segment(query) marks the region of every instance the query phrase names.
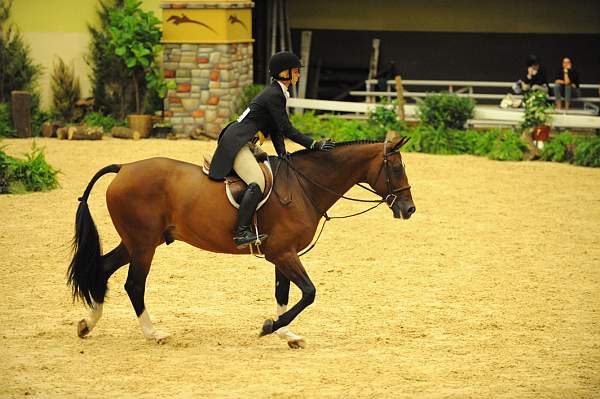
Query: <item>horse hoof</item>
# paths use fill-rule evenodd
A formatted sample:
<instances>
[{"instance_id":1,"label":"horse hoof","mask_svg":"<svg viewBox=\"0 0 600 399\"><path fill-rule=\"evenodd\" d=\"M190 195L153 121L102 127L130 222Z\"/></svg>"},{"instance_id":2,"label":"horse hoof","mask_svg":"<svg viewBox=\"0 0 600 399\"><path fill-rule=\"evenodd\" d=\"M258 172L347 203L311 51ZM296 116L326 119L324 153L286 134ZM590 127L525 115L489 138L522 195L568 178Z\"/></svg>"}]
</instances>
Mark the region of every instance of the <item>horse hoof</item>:
<instances>
[{"instance_id":1,"label":"horse hoof","mask_svg":"<svg viewBox=\"0 0 600 399\"><path fill-rule=\"evenodd\" d=\"M300 339L298 340L291 340L287 341L288 346L292 349L305 349L306 347L306 343L304 339Z\"/></svg>"},{"instance_id":2,"label":"horse hoof","mask_svg":"<svg viewBox=\"0 0 600 399\"><path fill-rule=\"evenodd\" d=\"M163 345L169 342L171 337L171 335L167 333L161 332L156 332L154 339L155 339L157 344L162 345Z\"/></svg>"},{"instance_id":3,"label":"horse hoof","mask_svg":"<svg viewBox=\"0 0 600 399\"><path fill-rule=\"evenodd\" d=\"M80 338L84 338L90 331L86 322L85 319L83 319L78 322L77 331L77 333Z\"/></svg>"},{"instance_id":4,"label":"horse hoof","mask_svg":"<svg viewBox=\"0 0 600 399\"><path fill-rule=\"evenodd\" d=\"M261 331L259 335L260 337L273 333L273 327L274 321L271 319L267 319L264 323Z\"/></svg>"}]
</instances>

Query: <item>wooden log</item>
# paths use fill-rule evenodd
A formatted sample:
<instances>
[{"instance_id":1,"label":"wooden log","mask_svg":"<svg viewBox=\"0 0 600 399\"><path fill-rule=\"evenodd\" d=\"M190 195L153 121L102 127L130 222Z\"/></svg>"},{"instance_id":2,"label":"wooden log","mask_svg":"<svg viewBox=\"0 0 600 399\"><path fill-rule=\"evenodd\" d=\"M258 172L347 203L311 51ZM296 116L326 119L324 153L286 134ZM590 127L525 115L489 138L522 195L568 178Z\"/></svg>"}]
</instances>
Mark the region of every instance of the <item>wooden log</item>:
<instances>
[{"instance_id":1,"label":"wooden log","mask_svg":"<svg viewBox=\"0 0 600 399\"><path fill-rule=\"evenodd\" d=\"M31 95L29 92L21 91L12 91L11 93L13 125L16 130L17 137L21 138L30 137L32 136L31 118Z\"/></svg>"},{"instance_id":2,"label":"wooden log","mask_svg":"<svg viewBox=\"0 0 600 399\"><path fill-rule=\"evenodd\" d=\"M127 127L115 126L111 131L112 136L118 138L131 139L135 140L139 140L141 136L139 132L137 130L133 130Z\"/></svg>"},{"instance_id":3,"label":"wooden log","mask_svg":"<svg viewBox=\"0 0 600 399\"><path fill-rule=\"evenodd\" d=\"M63 140L68 139L68 129L65 127L61 127L56 130L56 135L58 139Z\"/></svg>"},{"instance_id":4,"label":"wooden log","mask_svg":"<svg viewBox=\"0 0 600 399\"><path fill-rule=\"evenodd\" d=\"M67 129L67 135L69 140L102 140L102 128L93 126L81 125L79 126L72 126Z\"/></svg>"},{"instance_id":5,"label":"wooden log","mask_svg":"<svg viewBox=\"0 0 600 399\"><path fill-rule=\"evenodd\" d=\"M401 76L397 75L395 77L396 89L398 105L398 116L400 120L404 121L405 119L405 112L404 108L405 102L404 97L404 93Z\"/></svg>"}]
</instances>

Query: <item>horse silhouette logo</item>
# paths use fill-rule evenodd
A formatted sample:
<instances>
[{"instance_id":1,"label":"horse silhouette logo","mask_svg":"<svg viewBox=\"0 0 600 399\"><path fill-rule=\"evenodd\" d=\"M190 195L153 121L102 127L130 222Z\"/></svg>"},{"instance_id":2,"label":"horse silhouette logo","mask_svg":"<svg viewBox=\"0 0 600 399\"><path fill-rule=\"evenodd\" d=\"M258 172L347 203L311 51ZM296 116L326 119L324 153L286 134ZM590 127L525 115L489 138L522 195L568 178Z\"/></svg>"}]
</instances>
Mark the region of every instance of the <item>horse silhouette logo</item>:
<instances>
[{"instance_id":1,"label":"horse silhouette logo","mask_svg":"<svg viewBox=\"0 0 600 399\"><path fill-rule=\"evenodd\" d=\"M231 25L232 24L238 23L241 24L248 32L248 29L245 23L238 18L237 15L234 14L229 16L228 19Z\"/></svg>"},{"instance_id":2,"label":"horse silhouette logo","mask_svg":"<svg viewBox=\"0 0 600 399\"><path fill-rule=\"evenodd\" d=\"M174 15L170 16L167 20L167 22L171 22L176 25L187 23L191 23L200 25L208 29L214 33L217 34L217 33L213 28L206 24L202 22L192 19L190 19L187 15L183 14L181 14L181 16Z\"/></svg>"}]
</instances>

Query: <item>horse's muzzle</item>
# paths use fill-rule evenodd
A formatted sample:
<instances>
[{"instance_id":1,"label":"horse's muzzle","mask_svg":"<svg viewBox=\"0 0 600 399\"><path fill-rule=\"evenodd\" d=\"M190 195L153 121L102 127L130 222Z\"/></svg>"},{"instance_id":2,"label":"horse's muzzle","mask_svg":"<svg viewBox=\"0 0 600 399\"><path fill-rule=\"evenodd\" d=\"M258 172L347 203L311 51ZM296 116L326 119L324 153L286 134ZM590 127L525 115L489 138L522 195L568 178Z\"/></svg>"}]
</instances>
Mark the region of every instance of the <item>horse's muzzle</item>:
<instances>
[{"instance_id":1,"label":"horse's muzzle","mask_svg":"<svg viewBox=\"0 0 600 399\"><path fill-rule=\"evenodd\" d=\"M412 215L412 214L416 212L416 208L412 202L413 201L398 201L393 204L392 209L394 217L395 218L409 219Z\"/></svg>"}]
</instances>

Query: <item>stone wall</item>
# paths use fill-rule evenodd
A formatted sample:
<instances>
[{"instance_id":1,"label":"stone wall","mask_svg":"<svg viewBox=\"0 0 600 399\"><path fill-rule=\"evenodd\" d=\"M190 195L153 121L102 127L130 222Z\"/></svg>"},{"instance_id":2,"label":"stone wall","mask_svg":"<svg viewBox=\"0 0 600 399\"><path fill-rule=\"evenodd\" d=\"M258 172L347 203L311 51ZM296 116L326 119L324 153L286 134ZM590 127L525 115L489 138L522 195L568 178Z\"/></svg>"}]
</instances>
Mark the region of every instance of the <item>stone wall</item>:
<instances>
[{"instance_id":1,"label":"stone wall","mask_svg":"<svg viewBox=\"0 0 600 399\"><path fill-rule=\"evenodd\" d=\"M230 121L237 109L239 99L243 88L253 83L253 62L252 43L235 43L231 44L164 44L164 60L165 78L175 80L177 87L169 92L165 100L165 116L173 125L173 130L178 136L195 137L201 134L215 139L224 126Z\"/></svg>"}]
</instances>

